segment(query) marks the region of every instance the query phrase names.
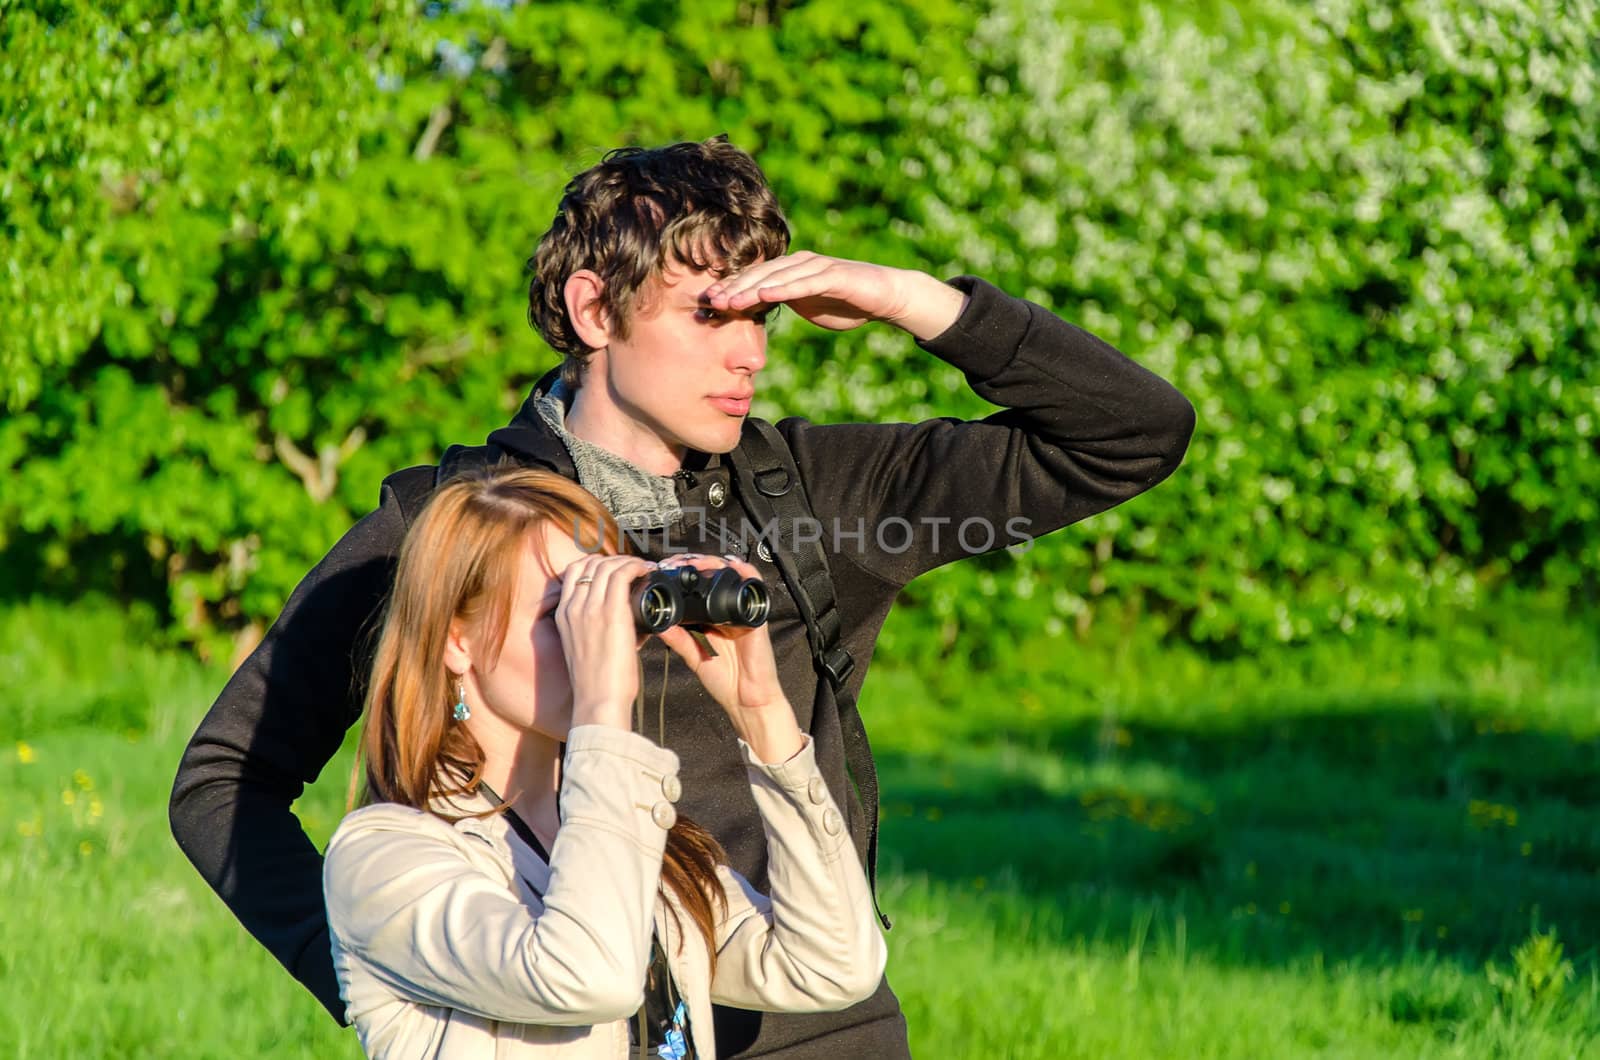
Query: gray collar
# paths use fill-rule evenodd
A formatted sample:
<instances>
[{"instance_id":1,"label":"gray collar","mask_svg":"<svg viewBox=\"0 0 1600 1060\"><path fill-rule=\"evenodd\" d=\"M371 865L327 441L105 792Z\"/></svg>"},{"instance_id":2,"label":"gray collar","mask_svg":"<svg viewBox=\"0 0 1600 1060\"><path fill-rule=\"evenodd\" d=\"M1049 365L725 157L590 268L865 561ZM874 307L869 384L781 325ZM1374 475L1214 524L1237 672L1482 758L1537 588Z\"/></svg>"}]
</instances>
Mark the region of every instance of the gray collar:
<instances>
[{"instance_id":1,"label":"gray collar","mask_svg":"<svg viewBox=\"0 0 1600 1060\"><path fill-rule=\"evenodd\" d=\"M565 417L573 395L560 380L535 401L538 412L567 448L573 460L579 483L598 498L625 531L652 530L677 522L683 515L673 477L654 475L617 455L574 436L565 427Z\"/></svg>"}]
</instances>

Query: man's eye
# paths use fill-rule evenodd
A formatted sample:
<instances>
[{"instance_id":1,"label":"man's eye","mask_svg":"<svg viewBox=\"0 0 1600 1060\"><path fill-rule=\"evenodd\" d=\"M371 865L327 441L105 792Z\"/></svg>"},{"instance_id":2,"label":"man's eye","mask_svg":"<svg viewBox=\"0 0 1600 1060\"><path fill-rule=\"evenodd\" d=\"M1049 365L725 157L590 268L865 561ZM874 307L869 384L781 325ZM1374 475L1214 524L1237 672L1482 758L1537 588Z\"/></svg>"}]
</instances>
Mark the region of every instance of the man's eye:
<instances>
[{"instance_id":1,"label":"man's eye","mask_svg":"<svg viewBox=\"0 0 1600 1060\"><path fill-rule=\"evenodd\" d=\"M695 319L701 322L716 322L722 320L723 316L720 311L707 307L698 307L695 312Z\"/></svg>"}]
</instances>

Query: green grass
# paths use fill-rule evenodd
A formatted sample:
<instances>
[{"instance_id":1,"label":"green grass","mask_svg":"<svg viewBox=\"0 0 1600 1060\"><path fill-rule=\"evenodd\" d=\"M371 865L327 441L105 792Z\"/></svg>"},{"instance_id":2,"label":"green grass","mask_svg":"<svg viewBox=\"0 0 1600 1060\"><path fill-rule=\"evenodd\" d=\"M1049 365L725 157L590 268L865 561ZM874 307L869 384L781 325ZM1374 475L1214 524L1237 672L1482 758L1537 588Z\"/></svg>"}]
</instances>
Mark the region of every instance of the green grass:
<instances>
[{"instance_id":1,"label":"green grass","mask_svg":"<svg viewBox=\"0 0 1600 1060\"><path fill-rule=\"evenodd\" d=\"M102 606L74 610L33 605L0 612L0 884L7 911L0 917L0 1042L10 1057L359 1057L360 1050L236 923L177 850L166 822L167 795L183 745L224 678L187 658L143 648L150 627Z\"/></svg>"},{"instance_id":2,"label":"green grass","mask_svg":"<svg viewBox=\"0 0 1600 1060\"><path fill-rule=\"evenodd\" d=\"M948 1057L1572 1057L1600 1049L1600 815L1600 640L1595 625L1525 602L1424 635L1381 633L1263 656L1220 660L1139 639L1023 642L1006 674L972 674L955 660L917 675L880 658L863 704L882 766L885 795L883 905L895 919L890 974L909 1017L917 1055ZM144 647L151 628L106 607L0 609L0 886L8 912L0 918L0 1038L16 1056L358 1056L355 1044L239 927L178 853L166 828L165 799L181 746L223 677L187 659ZM324 839L341 813L348 761L340 758L298 807L314 837ZM1560 956L1519 946L1552 930L1566 949Z\"/></svg>"},{"instance_id":3,"label":"green grass","mask_svg":"<svg viewBox=\"0 0 1600 1060\"><path fill-rule=\"evenodd\" d=\"M886 794L883 842L894 885L884 904L900 925L892 935L892 979L904 997L918 1052L934 1055L1062 1056L1580 1056L1600 1047L1600 993L1595 952L1600 902L1600 628L1526 599L1512 610L1468 617L1420 636L1383 631L1268 655L1220 660L1120 632L1086 645L1041 638L1020 644L1013 657L1035 663L1003 674L968 675L958 666L875 673L867 705ZM1562 958L1523 953L1523 983L1497 988L1486 963L1508 973L1524 939L1553 931L1565 946ZM1537 976L1566 960L1574 975L1558 987L1537 987Z\"/></svg>"}]
</instances>

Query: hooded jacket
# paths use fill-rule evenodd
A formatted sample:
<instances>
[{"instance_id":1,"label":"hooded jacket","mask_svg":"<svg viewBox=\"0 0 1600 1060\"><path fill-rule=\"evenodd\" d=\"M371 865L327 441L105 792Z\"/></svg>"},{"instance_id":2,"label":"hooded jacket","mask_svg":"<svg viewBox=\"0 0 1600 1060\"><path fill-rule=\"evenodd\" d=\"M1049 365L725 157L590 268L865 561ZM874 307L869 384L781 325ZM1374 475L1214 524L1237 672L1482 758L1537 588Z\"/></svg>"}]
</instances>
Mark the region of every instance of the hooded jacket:
<instances>
[{"instance_id":1,"label":"hooded jacket","mask_svg":"<svg viewBox=\"0 0 1600 1060\"><path fill-rule=\"evenodd\" d=\"M980 279L951 280L969 299L956 323L921 348L962 370L976 393L1002 410L980 420L933 419L917 423L819 425L794 417L776 425L788 444L822 535L842 621L841 642L856 662L844 692L858 697L883 622L898 592L917 575L962 557L1039 536L1115 506L1162 482L1180 464L1194 426L1194 408L1175 388L1099 339L1029 301L1008 296ZM542 409L549 377L507 426L492 433L483 447L453 447L436 468L414 469L386 481L378 508L355 525L297 587L278 620L223 690L186 749L174 787L170 819L181 847L242 922L337 1016L341 1013L320 889L321 859L289 807L335 753L359 713L376 622L419 490L401 487L400 476L444 477L461 468L505 459L583 480L573 453ZM643 504L633 539L646 555L675 551L743 554L762 571L773 597L769 623L781 680L860 852L877 807L862 807L848 778L836 698L814 669L803 623L776 567L741 533L736 481L723 457L691 453L669 484L677 512L653 529ZM766 885L764 836L729 722L685 668L666 666L666 648L653 641L644 648L647 701L654 702L665 672L664 732L649 732L681 757L685 811L722 842L735 869L759 890ZM907 1055L903 1017L886 983L863 1004L825 1015L771 1015L718 1007L717 1035L723 1055L815 1057ZM609 483L584 482L603 498Z\"/></svg>"}]
</instances>

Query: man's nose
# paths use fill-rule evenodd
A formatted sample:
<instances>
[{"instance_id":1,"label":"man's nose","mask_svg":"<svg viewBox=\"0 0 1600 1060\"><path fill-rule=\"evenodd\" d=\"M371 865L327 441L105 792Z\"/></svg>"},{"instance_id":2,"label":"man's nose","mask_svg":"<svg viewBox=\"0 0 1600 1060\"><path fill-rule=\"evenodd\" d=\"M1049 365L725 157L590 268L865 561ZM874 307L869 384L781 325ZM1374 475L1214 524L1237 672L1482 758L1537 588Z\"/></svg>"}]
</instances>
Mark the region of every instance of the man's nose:
<instances>
[{"instance_id":1,"label":"man's nose","mask_svg":"<svg viewBox=\"0 0 1600 1060\"><path fill-rule=\"evenodd\" d=\"M766 351L767 337L765 327L753 321L745 321L739 323L739 333L728 354L729 367L733 370L753 374L760 371L766 363Z\"/></svg>"}]
</instances>

